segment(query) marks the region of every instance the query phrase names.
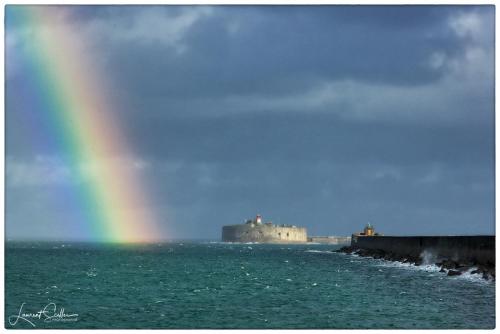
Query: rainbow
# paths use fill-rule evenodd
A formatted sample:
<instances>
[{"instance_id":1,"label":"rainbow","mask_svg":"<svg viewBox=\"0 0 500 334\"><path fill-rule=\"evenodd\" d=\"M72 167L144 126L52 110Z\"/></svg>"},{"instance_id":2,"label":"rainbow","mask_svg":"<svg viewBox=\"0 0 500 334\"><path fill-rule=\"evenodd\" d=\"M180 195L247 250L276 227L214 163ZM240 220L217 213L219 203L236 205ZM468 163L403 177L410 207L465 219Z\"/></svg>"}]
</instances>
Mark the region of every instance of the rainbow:
<instances>
[{"instance_id":1,"label":"rainbow","mask_svg":"<svg viewBox=\"0 0 500 334\"><path fill-rule=\"evenodd\" d=\"M23 96L32 113L36 113L44 125L36 123L36 127L44 126L64 164L77 173L76 178L82 181L72 188L72 194L61 196L59 205L64 206L68 198L73 198L79 213L78 223L70 222L72 232L79 238L85 240L122 243L153 242L163 239L158 217L152 209L148 207L149 201L145 185L137 175L137 170L124 163L123 157L132 157L131 152L116 116L120 110L110 99L111 86L88 54L88 43L74 27L61 17L65 12L56 6L6 6L7 35L10 30L24 31L23 46L17 49L16 54L7 54L6 57L16 57L22 72L31 89Z\"/></svg>"}]
</instances>

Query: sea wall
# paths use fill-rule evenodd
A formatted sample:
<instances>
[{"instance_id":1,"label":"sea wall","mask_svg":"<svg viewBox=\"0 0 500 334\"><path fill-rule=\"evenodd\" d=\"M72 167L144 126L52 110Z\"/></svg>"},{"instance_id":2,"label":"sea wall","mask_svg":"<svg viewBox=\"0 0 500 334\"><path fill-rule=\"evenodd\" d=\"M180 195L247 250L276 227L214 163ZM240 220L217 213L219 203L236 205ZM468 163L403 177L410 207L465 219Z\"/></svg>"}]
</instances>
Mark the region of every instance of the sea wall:
<instances>
[{"instance_id":1,"label":"sea wall","mask_svg":"<svg viewBox=\"0 0 500 334\"><path fill-rule=\"evenodd\" d=\"M351 243L351 237L337 236L312 236L307 238L307 242L326 244L342 245Z\"/></svg>"},{"instance_id":2,"label":"sea wall","mask_svg":"<svg viewBox=\"0 0 500 334\"><path fill-rule=\"evenodd\" d=\"M261 224L257 225L251 224L242 224L240 225L232 225L224 226L222 230L222 241L227 242L249 242L272 243L303 243L307 242L307 232L305 228L297 227L275 225Z\"/></svg>"},{"instance_id":3,"label":"sea wall","mask_svg":"<svg viewBox=\"0 0 500 334\"><path fill-rule=\"evenodd\" d=\"M373 250L381 250L387 253L392 253L399 256L418 257L425 252L438 260L443 259L447 259L459 262L467 262L494 266L495 262L495 236L488 235L476 236L364 236L352 235L351 247L355 248Z\"/></svg>"}]
</instances>

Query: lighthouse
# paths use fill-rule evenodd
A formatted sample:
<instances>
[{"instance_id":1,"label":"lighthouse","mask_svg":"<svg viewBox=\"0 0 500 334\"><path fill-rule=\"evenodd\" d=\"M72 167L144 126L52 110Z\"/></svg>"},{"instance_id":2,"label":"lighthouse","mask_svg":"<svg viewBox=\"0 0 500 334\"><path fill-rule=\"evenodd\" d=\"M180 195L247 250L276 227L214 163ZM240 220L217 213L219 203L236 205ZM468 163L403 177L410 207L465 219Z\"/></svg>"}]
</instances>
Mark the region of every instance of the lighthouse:
<instances>
[{"instance_id":1,"label":"lighthouse","mask_svg":"<svg viewBox=\"0 0 500 334\"><path fill-rule=\"evenodd\" d=\"M255 219L256 224L262 224L262 218L260 214L259 213L256 217L256 221Z\"/></svg>"}]
</instances>

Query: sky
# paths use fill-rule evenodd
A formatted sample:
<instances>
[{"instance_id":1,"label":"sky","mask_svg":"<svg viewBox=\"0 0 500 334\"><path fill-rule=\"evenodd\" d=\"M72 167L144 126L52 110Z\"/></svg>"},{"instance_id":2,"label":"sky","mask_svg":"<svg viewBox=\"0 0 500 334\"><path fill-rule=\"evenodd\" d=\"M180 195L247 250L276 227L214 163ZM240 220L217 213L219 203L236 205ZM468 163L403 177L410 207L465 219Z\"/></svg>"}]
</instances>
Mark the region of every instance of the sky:
<instances>
[{"instance_id":1,"label":"sky","mask_svg":"<svg viewBox=\"0 0 500 334\"><path fill-rule=\"evenodd\" d=\"M107 157L130 169L142 182L149 198L147 208L155 212L164 238L220 239L222 225L237 224L260 213L265 221L306 227L309 235L349 235L370 222L378 232L388 235L494 234L494 6L52 6L58 20L53 23L71 27L83 53L109 85L105 93L116 102L112 114L128 144L130 154ZM43 122L24 110L22 65L12 54L31 40L28 27L6 27L6 238L76 240L70 210L59 194L76 191L86 179L75 181L73 167L65 165L54 146L37 144L41 139L32 133Z\"/></svg>"}]
</instances>

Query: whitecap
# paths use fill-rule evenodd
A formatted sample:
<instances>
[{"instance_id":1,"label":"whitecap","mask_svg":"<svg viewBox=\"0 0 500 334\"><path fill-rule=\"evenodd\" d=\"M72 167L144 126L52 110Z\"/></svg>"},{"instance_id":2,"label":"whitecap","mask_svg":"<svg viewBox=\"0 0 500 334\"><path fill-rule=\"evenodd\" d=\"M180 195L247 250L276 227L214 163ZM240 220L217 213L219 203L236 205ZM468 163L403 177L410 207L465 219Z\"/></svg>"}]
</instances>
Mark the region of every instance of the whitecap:
<instances>
[{"instance_id":1,"label":"whitecap","mask_svg":"<svg viewBox=\"0 0 500 334\"><path fill-rule=\"evenodd\" d=\"M460 275L451 277L451 278L456 279L460 279L472 282L480 283L485 284L491 284L494 282L491 280L484 279L482 273L474 273L473 275L472 271L477 270L477 268L473 267L465 271Z\"/></svg>"},{"instance_id":2,"label":"whitecap","mask_svg":"<svg viewBox=\"0 0 500 334\"><path fill-rule=\"evenodd\" d=\"M86 272L87 276L90 277L96 277L97 275L97 269L93 267L92 267L87 271Z\"/></svg>"},{"instance_id":3,"label":"whitecap","mask_svg":"<svg viewBox=\"0 0 500 334\"><path fill-rule=\"evenodd\" d=\"M329 251L319 250L311 249L307 249L309 250L305 250L304 252L311 253L322 253L333 254L333 252Z\"/></svg>"},{"instance_id":4,"label":"whitecap","mask_svg":"<svg viewBox=\"0 0 500 334\"><path fill-rule=\"evenodd\" d=\"M430 272L439 272L441 268L440 267L435 265L436 264L430 264L417 266L410 263L409 262L405 263L394 261L378 260L379 262L374 266L380 267L397 268L401 268L415 270Z\"/></svg>"}]
</instances>

